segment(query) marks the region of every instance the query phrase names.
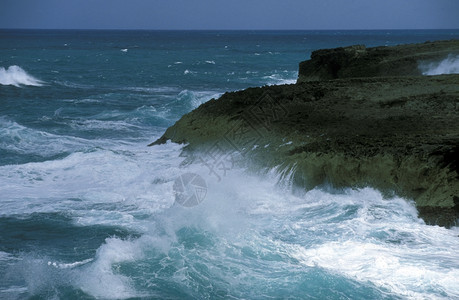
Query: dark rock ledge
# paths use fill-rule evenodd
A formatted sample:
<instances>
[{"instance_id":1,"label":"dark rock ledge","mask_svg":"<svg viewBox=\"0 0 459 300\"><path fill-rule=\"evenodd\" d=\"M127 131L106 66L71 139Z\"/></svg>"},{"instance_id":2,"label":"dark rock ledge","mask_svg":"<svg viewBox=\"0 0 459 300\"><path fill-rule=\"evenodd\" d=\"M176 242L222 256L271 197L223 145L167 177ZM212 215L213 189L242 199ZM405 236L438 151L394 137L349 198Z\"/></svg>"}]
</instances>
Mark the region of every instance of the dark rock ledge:
<instances>
[{"instance_id":1,"label":"dark rock ledge","mask_svg":"<svg viewBox=\"0 0 459 300\"><path fill-rule=\"evenodd\" d=\"M184 151L190 156L197 151L204 153L216 145L229 151L234 151L263 167L277 167L293 175L294 186L308 190L321 185L330 185L335 188L372 186L388 197L396 195L415 200L420 216L428 223L449 227L458 223L459 212L459 74L432 76L420 76L419 64L442 60L452 54L459 54L459 40L390 47L365 48L360 46L315 51L309 60L300 64L298 84L252 88L242 91L226 93L218 100L213 99L184 116L165 132L163 136L151 145L163 143L169 140L178 143L189 143Z\"/></svg>"}]
</instances>

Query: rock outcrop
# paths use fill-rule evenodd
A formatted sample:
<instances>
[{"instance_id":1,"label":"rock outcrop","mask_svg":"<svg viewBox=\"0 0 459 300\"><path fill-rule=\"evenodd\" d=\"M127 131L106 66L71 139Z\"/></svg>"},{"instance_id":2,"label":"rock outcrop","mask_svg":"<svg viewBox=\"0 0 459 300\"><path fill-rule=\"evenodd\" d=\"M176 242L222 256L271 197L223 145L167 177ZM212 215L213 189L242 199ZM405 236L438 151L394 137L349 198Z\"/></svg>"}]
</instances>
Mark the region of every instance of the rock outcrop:
<instances>
[{"instance_id":1,"label":"rock outcrop","mask_svg":"<svg viewBox=\"0 0 459 300\"><path fill-rule=\"evenodd\" d=\"M368 63L370 77L311 81L299 80L298 84L247 89L243 91L227 93L217 100L213 99L184 116L153 144L163 143L169 140L179 143L189 143L185 150L188 155L204 155L216 147L255 163L262 167L277 167L280 172L291 175L295 187L307 190L324 184L335 188L371 186L380 190L388 197L396 195L415 200L420 216L428 223L450 227L459 219L459 74L432 76L375 77L388 74L374 71L372 66L391 61L391 57L383 57L381 53L373 63ZM356 47L317 51L309 63L303 63L300 78L327 78L327 73L314 69L311 74L305 72L317 56L335 58L331 53L345 51L358 53L349 56L360 62L359 51L383 53L384 49L371 50L357 45ZM363 74L356 71L347 71L341 67L335 75L340 78ZM395 47L386 53L399 53L417 48L413 45ZM443 42L418 45L422 48L427 45L441 53ZM363 70L363 64L357 67L350 63L342 64L350 70ZM399 59L393 59L400 65L399 70L403 69ZM411 66L411 60L407 60L407 71Z\"/></svg>"},{"instance_id":2,"label":"rock outcrop","mask_svg":"<svg viewBox=\"0 0 459 300\"><path fill-rule=\"evenodd\" d=\"M416 44L402 45L394 47L381 47L367 48L361 45L331 49L326 49L314 51L311 55L311 59L300 63L298 82L321 80L328 80L342 78L369 77L406 76L413 76L422 75L423 71L422 66L453 56L459 55L459 40L449 40L451 41L428 42L421 44Z\"/></svg>"}]
</instances>

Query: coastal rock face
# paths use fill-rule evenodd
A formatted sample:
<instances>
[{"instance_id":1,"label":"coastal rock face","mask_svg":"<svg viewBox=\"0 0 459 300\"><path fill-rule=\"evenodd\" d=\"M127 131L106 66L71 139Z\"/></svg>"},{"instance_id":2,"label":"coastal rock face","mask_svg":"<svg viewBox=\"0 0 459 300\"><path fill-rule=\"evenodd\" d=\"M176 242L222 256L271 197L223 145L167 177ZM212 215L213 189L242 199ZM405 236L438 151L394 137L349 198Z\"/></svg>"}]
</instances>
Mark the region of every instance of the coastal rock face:
<instances>
[{"instance_id":1,"label":"coastal rock face","mask_svg":"<svg viewBox=\"0 0 459 300\"><path fill-rule=\"evenodd\" d=\"M453 56L459 55L459 40L450 40L452 41L428 42L421 44L402 45L394 47L381 47L367 48L361 45L331 49L325 49L312 52L311 59L300 63L298 82L321 80L327 80L341 78L370 77L405 76L411 76L422 75L422 66L434 62Z\"/></svg>"},{"instance_id":2,"label":"coastal rock face","mask_svg":"<svg viewBox=\"0 0 459 300\"><path fill-rule=\"evenodd\" d=\"M338 79L306 82L300 80L298 84L247 89L243 91L227 93L217 100L213 99L183 117L153 144L163 143L169 140L179 143L189 143L184 152L191 156L204 156L217 147L262 167L277 167L280 172L291 179L296 187L304 191L319 186L338 188L371 186L380 190L388 197L396 195L414 200L421 216L427 223L448 226L454 225L459 216L459 75L401 77ZM363 47L358 46L351 49L362 51Z\"/></svg>"}]
</instances>

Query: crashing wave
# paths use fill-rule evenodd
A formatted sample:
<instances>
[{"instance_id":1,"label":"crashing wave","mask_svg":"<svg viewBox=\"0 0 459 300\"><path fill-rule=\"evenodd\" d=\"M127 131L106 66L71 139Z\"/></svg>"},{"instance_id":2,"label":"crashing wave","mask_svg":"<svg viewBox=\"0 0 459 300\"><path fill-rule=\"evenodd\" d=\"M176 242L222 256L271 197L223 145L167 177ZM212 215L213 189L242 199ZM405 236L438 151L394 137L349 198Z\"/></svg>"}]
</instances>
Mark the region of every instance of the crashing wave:
<instances>
[{"instance_id":1,"label":"crashing wave","mask_svg":"<svg viewBox=\"0 0 459 300\"><path fill-rule=\"evenodd\" d=\"M459 74L459 55L453 56L454 55L449 55L448 57L439 62L435 62L427 64L423 64L419 67L423 74L424 75L430 75L453 74Z\"/></svg>"},{"instance_id":2,"label":"crashing wave","mask_svg":"<svg viewBox=\"0 0 459 300\"><path fill-rule=\"evenodd\" d=\"M7 68L0 67L0 85L12 85L18 87L22 85L31 86L42 86L44 82L41 81L28 74L28 73L19 66L14 65Z\"/></svg>"}]
</instances>

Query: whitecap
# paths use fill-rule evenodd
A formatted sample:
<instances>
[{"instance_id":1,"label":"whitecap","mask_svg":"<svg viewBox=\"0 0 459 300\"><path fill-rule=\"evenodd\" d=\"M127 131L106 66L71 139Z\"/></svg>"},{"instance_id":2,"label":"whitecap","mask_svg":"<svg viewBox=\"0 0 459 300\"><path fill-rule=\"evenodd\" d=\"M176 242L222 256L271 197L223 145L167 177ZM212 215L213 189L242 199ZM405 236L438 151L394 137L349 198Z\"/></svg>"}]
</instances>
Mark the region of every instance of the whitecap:
<instances>
[{"instance_id":1,"label":"whitecap","mask_svg":"<svg viewBox=\"0 0 459 300\"><path fill-rule=\"evenodd\" d=\"M83 98L85 99L67 99L61 100L64 102L68 102L77 104L84 103L98 103L102 102L101 100L88 98Z\"/></svg>"},{"instance_id":2,"label":"whitecap","mask_svg":"<svg viewBox=\"0 0 459 300\"><path fill-rule=\"evenodd\" d=\"M2 251L0 251L0 261L3 261L1 260L5 261L10 259L10 254Z\"/></svg>"},{"instance_id":3,"label":"whitecap","mask_svg":"<svg viewBox=\"0 0 459 300\"><path fill-rule=\"evenodd\" d=\"M39 80L34 77L30 75L24 70L20 66L13 65L6 69L0 66L0 85L12 85L18 87L23 85L28 86L41 86L45 83L43 81Z\"/></svg>"},{"instance_id":4,"label":"whitecap","mask_svg":"<svg viewBox=\"0 0 459 300\"><path fill-rule=\"evenodd\" d=\"M178 94L177 98L178 102L180 102L193 109L206 102L213 98L217 98L221 96L223 94L218 92L212 91L197 91L183 90Z\"/></svg>"},{"instance_id":5,"label":"whitecap","mask_svg":"<svg viewBox=\"0 0 459 300\"><path fill-rule=\"evenodd\" d=\"M188 70L187 68L184 72L184 75L192 74L196 74L198 72Z\"/></svg>"},{"instance_id":6,"label":"whitecap","mask_svg":"<svg viewBox=\"0 0 459 300\"><path fill-rule=\"evenodd\" d=\"M294 71L283 71L282 74L277 72L273 74L262 77L268 82L265 82L269 85L275 85L290 84L295 84L298 76L298 72Z\"/></svg>"},{"instance_id":7,"label":"whitecap","mask_svg":"<svg viewBox=\"0 0 459 300\"><path fill-rule=\"evenodd\" d=\"M74 268L88 263L93 261L93 259L92 258L81 261L74 262L72 263L63 263L48 261L48 266L52 266L57 268L64 269Z\"/></svg>"},{"instance_id":8,"label":"whitecap","mask_svg":"<svg viewBox=\"0 0 459 300\"><path fill-rule=\"evenodd\" d=\"M133 91L138 92L158 93L168 93L172 92L177 91L177 88L173 87L165 86L161 86L163 87L129 87L121 88L121 90Z\"/></svg>"}]
</instances>

